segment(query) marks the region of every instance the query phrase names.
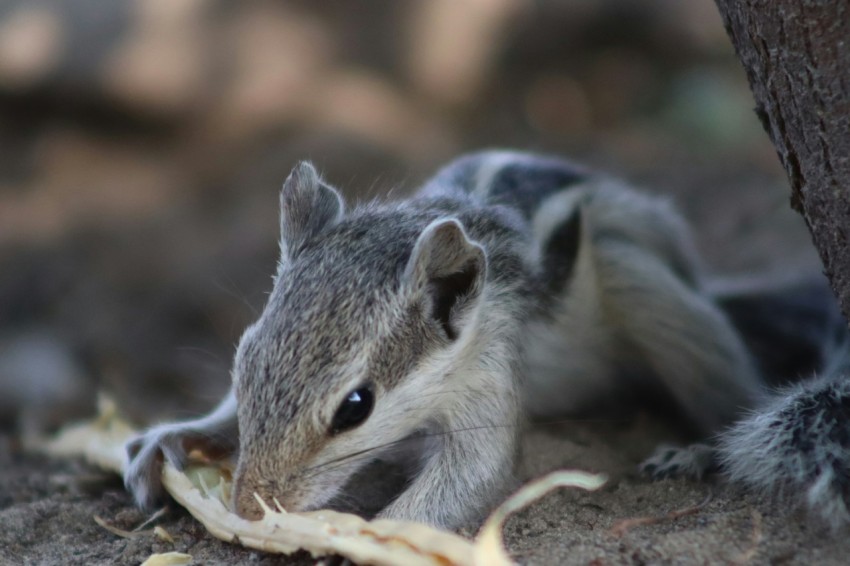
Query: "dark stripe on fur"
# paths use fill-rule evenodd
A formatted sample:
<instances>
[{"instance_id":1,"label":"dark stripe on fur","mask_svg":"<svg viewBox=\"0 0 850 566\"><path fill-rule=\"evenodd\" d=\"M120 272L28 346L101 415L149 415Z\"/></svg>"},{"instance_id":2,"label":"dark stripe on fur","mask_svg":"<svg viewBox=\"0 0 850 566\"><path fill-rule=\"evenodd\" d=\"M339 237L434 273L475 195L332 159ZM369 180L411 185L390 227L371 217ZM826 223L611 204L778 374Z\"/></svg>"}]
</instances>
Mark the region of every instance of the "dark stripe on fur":
<instances>
[{"instance_id":1,"label":"dark stripe on fur","mask_svg":"<svg viewBox=\"0 0 850 566\"><path fill-rule=\"evenodd\" d=\"M554 230L543 247L543 270L544 284L548 292L553 295L559 295L568 285L572 277L580 246L582 221L580 209L576 209L571 216Z\"/></svg>"}]
</instances>

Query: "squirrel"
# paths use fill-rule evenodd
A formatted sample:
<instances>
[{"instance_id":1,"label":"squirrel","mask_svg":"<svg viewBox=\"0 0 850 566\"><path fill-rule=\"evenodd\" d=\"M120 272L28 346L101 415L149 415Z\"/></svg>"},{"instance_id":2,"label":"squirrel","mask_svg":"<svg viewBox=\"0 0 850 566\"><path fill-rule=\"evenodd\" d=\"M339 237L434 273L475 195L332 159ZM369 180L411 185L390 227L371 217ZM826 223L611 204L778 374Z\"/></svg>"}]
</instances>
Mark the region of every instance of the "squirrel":
<instances>
[{"instance_id":1,"label":"squirrel","mask_svg":"<svg viewBox=\"0 0 850 566\"><path fill-rule=\"evenodd\" d=\"M763 405L767 389L744 337L707 284L687 225L666 199L638 192L621 182L559 158L515 151L490 150L463 156L448 164L407 200L365 203L348 210L341 193L324 181L309 162L296 165L280 192L280 259L268 301L257 321L244 332L235 354L230 392L210 414L195 420L154 426L129 443L125 483L141 507L150 509L163 495L160 477L163 458L182 469L192 448L236 460L232 506L239 515L253 520L263 514L256 496L295 511L319 509L348 497L353 477L377 460L400 461L411 473L399 492L376 515L455 528L480 519L511 487L520 431L527 419L567 414L613 394L639 388L660 392L705 438L726 431L727 456L740 462L734 447L747 446L741 416ZM694 454L714 463L716 447L666 451L649 459L643 470L659 477L696 468Z\"/></svg>"}]
</instances>

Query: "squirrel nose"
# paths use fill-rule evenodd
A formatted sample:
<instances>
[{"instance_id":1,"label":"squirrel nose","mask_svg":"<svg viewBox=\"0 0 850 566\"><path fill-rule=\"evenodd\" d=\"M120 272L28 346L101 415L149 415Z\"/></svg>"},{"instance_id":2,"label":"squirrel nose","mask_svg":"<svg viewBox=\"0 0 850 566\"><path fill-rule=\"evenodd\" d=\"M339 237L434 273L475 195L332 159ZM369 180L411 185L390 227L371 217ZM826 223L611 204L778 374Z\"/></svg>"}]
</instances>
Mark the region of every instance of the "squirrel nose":
<instances>
[{"instance_id":1,"label":"squirrel nose","mask_svg":"<svg viewBox=\"0 0 850 566\"><path fill-rule=\"evenodd\" d=\"M232 496L233 500L233 508L237 515L247 520L258 520L263 518L264 512L262 508L254 495L256 493L262 496L262 493L255 482L243 478L237 477L234 482L234 487Z\"/></svg>"}]
</instances>

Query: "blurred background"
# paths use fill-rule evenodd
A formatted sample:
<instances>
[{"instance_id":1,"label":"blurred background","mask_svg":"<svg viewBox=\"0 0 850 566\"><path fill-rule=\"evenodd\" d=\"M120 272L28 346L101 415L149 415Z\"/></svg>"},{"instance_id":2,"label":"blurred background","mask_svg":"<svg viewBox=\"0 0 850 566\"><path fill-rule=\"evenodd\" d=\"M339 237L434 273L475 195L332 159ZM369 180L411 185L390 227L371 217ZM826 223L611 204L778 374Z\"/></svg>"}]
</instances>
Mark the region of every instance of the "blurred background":
<instances>
[{"instance_id":1,"label":"blurred background","mask_svg":"<svg viewBox=\"0 0 850 566\"><path fill-rule=\"evenodd\" d=\"M0 4L0 419L26 424L62 420L87 409L97 388L111 391L137 420L193 415L214 403L227 388L231 353L242 329L256 316L270 287L277 249L277 191L296 160L309 159L352 201L411 191L440 164L471 148L506 146L568 155L672 198L696 227L700 247L713 271L724 274L782 269L792 261L818 269L803 225L789 209L785 176L753 112L749 90L712 0L374 0L370 2L225 0L3 0Z\"/></svg>"}]
</instances>

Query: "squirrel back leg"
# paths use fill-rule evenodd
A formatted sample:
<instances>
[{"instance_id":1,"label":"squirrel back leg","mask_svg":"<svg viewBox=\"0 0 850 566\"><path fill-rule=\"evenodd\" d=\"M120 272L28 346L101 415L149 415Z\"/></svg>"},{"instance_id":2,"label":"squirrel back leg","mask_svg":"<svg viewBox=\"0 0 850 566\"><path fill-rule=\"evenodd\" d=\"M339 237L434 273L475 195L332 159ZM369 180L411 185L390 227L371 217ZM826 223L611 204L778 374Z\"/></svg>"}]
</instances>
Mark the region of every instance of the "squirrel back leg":
<instances>
[{"instance_id":1,"label":"squirrel back leg","mask_svg":"<svg viewBox=\"0 0 850 566\"><path fill-rule=\"evenodd\" d=\"M684 281L660 258L640 247L625 241L597 242L597 267L600 282L602 315L619 333L637 364L647 367L648 386L667 392L678 406L703 434L713 434L734 421L741 413L755 404L761 393L760 379L741 340L726 317L705 293Z\"/></svg>"},{"instance_id":2,"label":"squirrel back leg","mask_svg":"<svg viewBox=\"0 0 850 566\"><path fill-rule=\"evenodd\" d=\"M533 223L545 265L559 248L550 244L572 220L565 223L542 222L550 216L570 220L570 206L579 212L580 228L572 236L579 238L578 251L563 255L572 262L569 281L563 284L550 308L532 326L527 338L526 354L529 366L529 400L532 412L545 416L571 411L616 393L657 392L671 400L703 434L713 434L733 421L745 409L752 407L760 393L760 382L745 346L729 321L700 284L697 261L684 222L664 200L640 194L613 183L604 181L552 197L558 202L545 202Z\"/></svg>"}]
</instances>

